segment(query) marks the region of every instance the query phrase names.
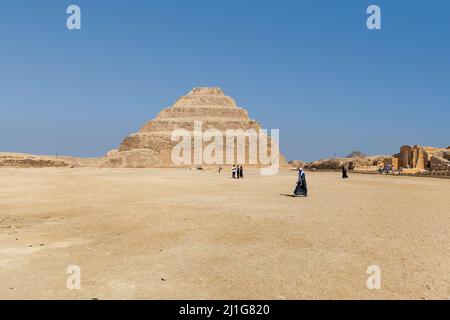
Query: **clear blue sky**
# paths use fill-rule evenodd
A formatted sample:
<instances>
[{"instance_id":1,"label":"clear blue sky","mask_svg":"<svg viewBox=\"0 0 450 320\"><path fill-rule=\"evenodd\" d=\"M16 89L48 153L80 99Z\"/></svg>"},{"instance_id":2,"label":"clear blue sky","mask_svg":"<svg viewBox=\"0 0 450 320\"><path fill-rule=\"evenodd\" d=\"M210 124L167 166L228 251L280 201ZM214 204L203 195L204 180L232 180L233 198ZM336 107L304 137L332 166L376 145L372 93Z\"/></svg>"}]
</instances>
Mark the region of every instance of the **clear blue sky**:
<instances>
[{"instance_id":1,"label":"clear blue sky","mask_svg":"<svg viewBox=\"0 0 450 320\"><path fill-rule=\"evenodd\" d=\"M279 128L282 152L290 159L308 160L346 154L357 149L369 154L394 154L402 144L419 144L445 147L450 144L450 2L446 0L416 1L368 1L358 0L336 1L193 0L189 1L50 0L2 1L0 8L0 151L87 156L99 156L118 146L124 136L139 130L142 125L195 86L220 86L266 128ZM81 5L82 13L82 31L66 30L66 7L71 4ZM366 28L366 9L369 4L378 4L382 10L382 31L371 31Z\"/></svg>"}]
</instances>

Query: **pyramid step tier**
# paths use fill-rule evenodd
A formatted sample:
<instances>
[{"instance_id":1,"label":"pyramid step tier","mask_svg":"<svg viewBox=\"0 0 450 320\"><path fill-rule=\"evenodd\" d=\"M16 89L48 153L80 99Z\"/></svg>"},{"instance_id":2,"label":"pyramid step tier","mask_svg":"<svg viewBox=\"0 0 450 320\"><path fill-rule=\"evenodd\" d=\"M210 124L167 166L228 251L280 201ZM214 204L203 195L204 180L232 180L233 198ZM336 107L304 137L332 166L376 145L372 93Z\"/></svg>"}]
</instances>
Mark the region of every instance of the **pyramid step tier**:
<instances>
[{"instance_id":1,"label":"pyramid step tier","mask_svg":"<svg viewBox=\"0 0 450 320\"><path fill-rule=\"evenodd\" d=\"M207 118L230 118L238 120L248 120L248 114L246 110L237 107L233 108L221 106L196 106L194 107L172 107L164 109L157 117L157 119L161 119L194 118L198 119Z\"/></svg>"},{"instance_id":2,"label":"pyramid step tier","mask_svg":"<svg viewBox=\"0 0 450 320\"><path fill-rule=\"evenodd\" d=\"M235 101L231 98L227 96L223 95L198 95L192 94L183 97L177 100L177 102L172 106L177 107L183 107L206 106L222 106L232 108L237 107Z\"/></svg>"},{"instance_id":3,"label":"pyramid step tier","mask_svg":"<svg viewBox=\"0 0 450 320\"><path fill-rule=\"evenodd\" d=\"M256 121L252 120L240 121L225 119L214 118L213 120L206 120L191 118L193 119L159 119L150 121L141 129L140 133L147 133L163 131L167 131L171 132L178 129L184 129L190 131L194 130L195 123L200 121L202 131L210 129L216 129L222 131L230 129L241 129L246 130L250 129L259 130L261 125Z\"/></svg>"},{"instance_id":4,"label":"pyramid step tier","mask_svg":"<svg viewBox=\"0 0 450 320\"><path fill-rule=\"evenodd\" d=\"M119 148L119 151L127 151L135 149L150 149L156 152L165 149L171 150L181 141L181 137L172 142L172 132L166 131L161 132L145 133L134 134L129 136L124 139ZM261 136L250 134L252 135L244 135L240 136L245 143L242 147L248 150L249 146L250 137L254 137L256 140ZM212 138L211 141L207 141L203 142L203 146L209 145L214 140L215 142L217 138ZM269 150L271 144L269 136L265 136L267 145ZM236 142L238 138L234 137L235 145L228 146L228 148L234 148L238 149ZM190 132L192 146L195 136L194 132ZM223 137L222 142L224 146L228 143L224 134Z\"/></svg>"}]
</instances>

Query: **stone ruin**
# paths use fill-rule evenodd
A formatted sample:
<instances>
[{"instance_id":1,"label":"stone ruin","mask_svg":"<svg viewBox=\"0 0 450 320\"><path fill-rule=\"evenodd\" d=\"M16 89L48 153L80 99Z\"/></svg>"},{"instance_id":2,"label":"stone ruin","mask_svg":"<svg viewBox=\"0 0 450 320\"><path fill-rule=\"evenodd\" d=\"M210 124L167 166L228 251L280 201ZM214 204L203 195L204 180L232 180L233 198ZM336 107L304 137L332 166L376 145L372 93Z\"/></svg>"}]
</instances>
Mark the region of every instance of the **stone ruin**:
<instances>
[{"instance_id":1,"label":"stone ruin","mask_svg":"<svg viewBox=\"0 0 450 320\"><path fill-rule=\"evenodd\" d=\"M384 166L388 165L393 166L395 170L402 169L404 173L421 174L444 175L450 175L450 149L437 148L433 147L427 147L416 145L412 146L408 145L403 145L400 149L399 153L385 159Z\"/></svg>"},{"instance_id":2,"label":"stone ruin","mask_svg":"<svg viewBox=\"0 0 450 320\"><path fill-rule=\"evenodd\" d=\"M202 131L215 128L224 134L227 129L241 129L245 131L252 128L258 132L262 128L257 121L250 119L246 110L237 106L236 102L219 88L195 88L186 95L178 99L175 104L161 111L155 119L148 122L142 127L140 131L125 138L120 145L118 149L108 152L104 159L102 167L129 167L134 168L157 167L176 167L171 158L171 153L177 142L171 141L172 134L175 129L184 129L192 133L194 129L194 121L202 121ZM249 165L248 142L248 137L242 147L246 150L244 165L252 167L264 167L259 161L253 165ZM284 157L280 153L280 167L287 167L288 165ZM267 154L270 154L273 141L269 139ZM235 160L238 165L237 158L238 147L236 145ZM226 154L226 147L224 142L223 156ZM202 163L202 168L211 165ZM223 164L217 164L216 167L227 166ZM203 142L203 147L208 143ZM196 166L192 163L191 167Z\"/></svg>"}]
</instances>

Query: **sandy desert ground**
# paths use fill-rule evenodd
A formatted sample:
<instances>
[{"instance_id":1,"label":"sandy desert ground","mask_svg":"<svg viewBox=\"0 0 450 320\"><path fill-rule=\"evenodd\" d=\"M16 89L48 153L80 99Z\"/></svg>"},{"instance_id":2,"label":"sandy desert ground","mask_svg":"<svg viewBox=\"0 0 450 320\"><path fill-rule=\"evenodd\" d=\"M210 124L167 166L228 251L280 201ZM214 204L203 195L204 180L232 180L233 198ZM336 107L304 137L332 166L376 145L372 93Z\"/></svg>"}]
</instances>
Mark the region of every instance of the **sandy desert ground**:
<instances>
[{"instance_id":1,"label":"sandy desert ground","mask_svg":"<svg viewBox=\"0 0 450 320\"><path fill-rule=\"evenodd\" d=\"M177 169L0 169L0 299L297 299L421 299L450 298L450 180L353 174L348 181L340 179L339 173L308 172L309 198L290 198L297 177L295 171L282 171L278 176L262 177L258 171L247 171L244 180L232 180L227 172L206 172ZM368 265L378 265L382 272L382 289L370 291L366 286ZM81 266L81 290L66 289L67 267L74 264Z\"/></svg>"}]
</instances>

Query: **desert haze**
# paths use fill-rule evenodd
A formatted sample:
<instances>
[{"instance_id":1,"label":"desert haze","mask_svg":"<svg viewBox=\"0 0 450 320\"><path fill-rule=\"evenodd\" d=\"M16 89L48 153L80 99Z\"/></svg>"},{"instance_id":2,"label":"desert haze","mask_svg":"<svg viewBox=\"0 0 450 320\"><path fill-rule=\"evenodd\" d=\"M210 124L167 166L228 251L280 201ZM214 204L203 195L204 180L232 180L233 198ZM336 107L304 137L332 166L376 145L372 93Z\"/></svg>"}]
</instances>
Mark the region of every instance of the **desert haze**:
<instances>
[{"instance_id":1,"label":"desert haze","mask_svg":"<svg viewBox=\"0 0 450 320\"><path fill-rule=\"evenodd\" d=\"M123 169L70 168L15 169L1 168L0 176L0 299L7 299L255 299L423 299L450 298L450 180L380 175L352 174L349 180L342 180L338 172L307 172L309 191L308 198L291 198L297 177L296 171L283 170L276 176L261 176L257 170L247 170L243 180L232 180L228 172L199 171L184 169ZM82 290L67 290L67 267L78 264L81 268ZM378 265L382 272L381 290L368 290L366 269L371 265Z\"/></svg>"}]
</instances>

